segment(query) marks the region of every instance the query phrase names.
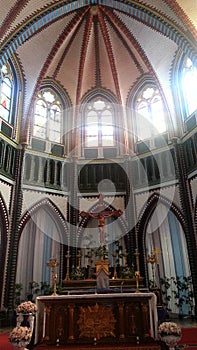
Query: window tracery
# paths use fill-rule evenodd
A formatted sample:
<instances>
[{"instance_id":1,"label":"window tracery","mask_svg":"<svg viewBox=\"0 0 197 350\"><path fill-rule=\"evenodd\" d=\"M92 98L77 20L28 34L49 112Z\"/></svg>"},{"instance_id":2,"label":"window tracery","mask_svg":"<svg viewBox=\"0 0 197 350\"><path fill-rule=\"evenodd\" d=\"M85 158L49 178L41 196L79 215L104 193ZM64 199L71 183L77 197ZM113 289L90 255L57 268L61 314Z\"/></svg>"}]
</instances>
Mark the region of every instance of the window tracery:
<instances>
[{"instance_id":1,"label":"window tracery","mask_svg":"<svg viewBox=\"0 0 197 350\"><path fill-rule=\"evenodd\" d=\"M91 100L87 105L85 111L85 147L112 147L115 145L114 124L114 112L113 105L106 99L102 97L96 97Z\"/></svg>"},{"instance_id":2,"label":"window tracery","mask_svg":"<svg viewBox=\"0 0 197 350\"><path fill-rule=\"evenodd\" d=\"M185 58L182 70L181 79L181 84L184 98L185 110L186 114L185 116L186 118L192 114L197 108L196 90L197 80L197 67L195 67L191 60L187 57L188 58Z\"/></svg>"},{"instance_id":3,"label":"window tracery","mask_svg":"<svg viewBox=\"0 0 197 350\"><path fill-rule=\"evenodd\" d=\"M137 95L135 104L136 118L136 136L137 140L143 140L148 139L156 135L164 133L167 130L165 118L164 105L161 96L157 87L153 85L147 85L142 88Z\"/></svg>"},{"instance_id":4,"label":"window tracery","mask_svg":"<svg viewBox=\"0 0 197 350\"><path fill-rule=\"evenodd\" d=\"M61 143L61 138L62 112L63 108L59 96L51 89L44 89L39 92L36 99L34 113L34 117L33 136L46 140L57 143Z\"/></svg>"},{"instance_id":5,"label":"window tracery","mask_svg":"<svg viewBox=\"0 0 197 350\"><path fill-rule=\"evenodd\" d=\"M0 117L10 124L12 124L12 120L11 110L13 102L14 79L12 72L8 64L2 67L0 71Z\"/></svg>"}]
</instances>

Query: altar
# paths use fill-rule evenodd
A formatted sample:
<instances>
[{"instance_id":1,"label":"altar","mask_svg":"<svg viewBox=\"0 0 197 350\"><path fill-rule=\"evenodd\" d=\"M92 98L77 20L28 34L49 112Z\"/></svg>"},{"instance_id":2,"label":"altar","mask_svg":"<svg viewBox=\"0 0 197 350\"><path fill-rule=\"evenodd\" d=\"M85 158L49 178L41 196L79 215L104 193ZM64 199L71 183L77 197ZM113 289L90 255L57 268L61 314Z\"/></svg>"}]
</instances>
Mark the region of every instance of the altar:
<instances>
[{"instance_id":1,"label":"altar","mask_svg":"<svg viewBox=\"0 0 197 350\"><path fill-rule=\"evenodd\" d=\"M157 326L158 328L156 297L154 293L137 293L117 293L95 294L71 295L41 296L37 297L36 301L38 310L37 312L35 336L35 344L42 342L43 344L48 345L89 344L89 345L98 344L116 344L117 342L121 344L149 344L157 340Z\"/></svg>"}]
</instances>

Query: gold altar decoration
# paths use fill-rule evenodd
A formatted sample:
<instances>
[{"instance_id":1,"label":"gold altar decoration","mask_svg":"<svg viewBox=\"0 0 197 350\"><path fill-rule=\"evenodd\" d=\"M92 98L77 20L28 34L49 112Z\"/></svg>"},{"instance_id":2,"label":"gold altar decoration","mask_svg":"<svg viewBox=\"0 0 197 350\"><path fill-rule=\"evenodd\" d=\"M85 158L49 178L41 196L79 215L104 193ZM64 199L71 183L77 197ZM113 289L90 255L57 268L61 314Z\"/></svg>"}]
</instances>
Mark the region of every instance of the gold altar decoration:
<instances>
[{"instance_id":1,"label":"gold altar decoration","mask_svg":"<svg viewBox=\"0 0 197 350\"><path fill-rule=\"evenodd\" d=\"M151 264L152 272L152 278L153 282L151 288L152 292L153 290L157 296L158 300L158 305L163 305L162 298L162 290L160 273L159 258L159 254L162 252L157 249L159 248L154 248L148 256L147 261L147 262ZM157 285L155 275L157 272L157 279L159 286ZM156 268L156 273L155 271Z\"/></svg>"},{"instance_id":2,"label":"gold altar decoration","mask_svg":"<svg viewBox=\"0 0 197 350\"><path fill-rule=\"evenodd\" d=\"M106 260L100 259L102 260L96 260L94 261L96 268L96 277L103 269L107 275L111 274L109 272L109 266L110 262L107 258Z\"/></svg>"},{"instance_id":3,"label":"gold altar decoration","mask_svg":"<svg viewBox=\"0 0 197 350\"><path fill-rule=\"evenodd\" d=\"M136 260L136 271L140 271L139 266L139 253L137 248L136 247L134 255Z\"/></svg>"},{"instance_id":4,"label":"gold altar decoration","mask_svg":"<svg viewBox=\"0 0 197 350\"><path fill-rule=\"evenodd\" d=\"M141 271L135 271L136 286L136 290L135 293L140 293L139 286L140 272Z\"/></svg>"},{"instance_id":5,"label":"gold altar decoration","mask_svg":"<svg viewBox=\"0 0 197 350\"><path fill-rule=\"evenodd\" d=\"M136 285L136 289L135 293L140 293L139 286L140 275L139 262L139 253L137 248L136 247L134 255L136 260L136 269L135 273Z\"/></svg>"},{"instance_id":6,"label":"gold altar decoration","mask_svg":"<svg viewBox=\"0 0 197 350\"><path fill-rule=\"evenodd\" d=\"M96 270L96 274L95 272L96 277L97 291L100 290L100 291L105 289L109 289L109 274L110 276L109 267L110 261L108 260L104 260L100 259L102 260L96 260L95 262Z\"/></svg>"},{"instance_id":7,"label":"gold altar decoration","mask_svg":"<svg viewBox=\"0 0 197 350\"><path fill-rule=\"evenodd\" d=\"M116 279L117 277L116 263L116 253L115 251L112 255L113 257L113 261L114 271L114 275L113 279Z\"/></svg>"},{"instance_id":8,"label":"gold altar decoration","mask_svg":"<svg viewBox=\"0 0 197 350\"><path fill-rule=\"evenodd\" d=\"M69 263L70 255L68 250L66 255L65 255L67 263L66 268L66 275L65 280L69 280L70 279L69 272L69 267L70 269Z\"/></svg>"},{"instance_id":9,"label":"gold altar decoration","mask_svg":"<svg viewBox=\"0 0 197 350\"><path fill-rule=\"evenodd\" d=\"M50 258L50 260L47 264L48 267L51 268L53 283L53 294L52 294L53 296L57 296L57 276L56 269L59 265L59 263L58 263L56 258Z\"/></svg>"},{"instance_id":10,"label":"gold altar decoration","mask_svg":"<svg viewBox=\"0 0 197 350\"><path fill-rule=\"evenodd\" d=\"M98 340L105 337L114 337L115 339L115 328L116 320L113 313L112 309L110 307L100 306L96 303L94 306L80 307L79 311L80 311L79 319L77 323L79 327L80 334L79 337L81 338L85 337L94 339L94 341Z\"/></svg>"},{"instance_id":11,"label":"gold altar decoration","mask_svg":"<svg viewBox=\"0 0 197 350\"><path fill-rule=\"evenodd\" d=\"M97 344L105 346L106 344L111 345L122 343L122 347L126 350L126 346L135 346L137 341L137 337L139 337L140 344L144 344L152 349L151 345L155 345L153 338L158 327L157 320L157 312L156 297L154 293L115 293L97 294L91 293L84 296L74 295L62 295L57 297L39 296L37 298L38 311L37 316L37 324L35 338L36 342L43 341L43 345L48 349L50 345L56 345L58 338L60 346L65 347L72 343L76 349L79 349L81 344L86 344L85 348L92 348ZM131 324L133 317L133 326Z\"/></svg>"}]
</instances>

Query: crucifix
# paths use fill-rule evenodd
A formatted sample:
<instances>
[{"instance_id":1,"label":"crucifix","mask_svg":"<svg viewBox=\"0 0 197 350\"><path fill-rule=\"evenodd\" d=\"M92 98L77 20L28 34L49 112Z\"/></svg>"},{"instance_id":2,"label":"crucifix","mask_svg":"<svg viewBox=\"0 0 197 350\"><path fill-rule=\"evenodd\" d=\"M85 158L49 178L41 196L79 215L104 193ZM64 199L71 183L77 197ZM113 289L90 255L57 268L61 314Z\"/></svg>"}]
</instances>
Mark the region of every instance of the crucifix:
<instances>
[{"instance_id":1,"label":"crucifix","mask_svg":"<svg viewBox=\"0 0 197 350\"><path fill-rule=\"evenodd\" d=\"M103 197L101 193L99 196L99 208L102 209L98 212L86 212L84 211L80 212L80 215L83 219L88 218L88 219L90 218L97 219L98 221L98 226L100 234L100 243L102 246L105 242L105 234L104 229L105 223L105 219L111 217L117 218L122 215L122 211L120 209L118 210L109 211L107 210L103 210Z\"/></svg>"}]
</instances>

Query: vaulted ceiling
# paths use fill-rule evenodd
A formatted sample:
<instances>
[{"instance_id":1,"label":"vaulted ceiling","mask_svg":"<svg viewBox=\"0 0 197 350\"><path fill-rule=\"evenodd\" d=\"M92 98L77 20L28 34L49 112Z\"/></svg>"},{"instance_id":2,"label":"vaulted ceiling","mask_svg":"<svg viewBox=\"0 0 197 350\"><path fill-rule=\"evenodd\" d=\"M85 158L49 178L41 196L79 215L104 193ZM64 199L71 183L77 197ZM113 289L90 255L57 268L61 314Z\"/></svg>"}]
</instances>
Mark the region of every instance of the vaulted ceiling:
<instances>
[{"instance_id":1,"label":"vaulted ceiling","mask_svg":"<svg viewBox=\"0 0 197 350\"><path fill-rule=\"evenodd\" d=\"M0 15L0 64L3 65L11 55L15 55L18 60L25 82L24 97L24 115L27 115L31 108L33 98L40 85L41 81L46 78L54 81L65 90L73 106L78 105L90 90L95 88L108 91L113 94L118 103L125 105L130 91L135 84L145 75L151 75L158 83L167 101L172 117L174 112L171 89L171 71L174 60L178 52L184 52L197 62L197 47L196 43L197 33L197 10L196 1L154 0L123 1L107 0L100 1L92 0L66 1L28 0L2 0Z\"/></svg>"}]
</instances>

